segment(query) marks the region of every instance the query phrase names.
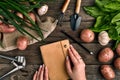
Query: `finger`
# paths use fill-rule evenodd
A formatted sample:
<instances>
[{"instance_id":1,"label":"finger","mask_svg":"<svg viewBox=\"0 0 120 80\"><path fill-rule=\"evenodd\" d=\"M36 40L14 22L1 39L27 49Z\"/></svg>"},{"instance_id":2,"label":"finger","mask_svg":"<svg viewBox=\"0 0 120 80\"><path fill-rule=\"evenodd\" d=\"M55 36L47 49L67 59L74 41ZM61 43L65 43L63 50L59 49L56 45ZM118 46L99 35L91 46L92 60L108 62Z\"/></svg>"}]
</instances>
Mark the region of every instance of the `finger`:
<instances>
[{"instance_id":1,"label":"finger","mask_svg":"<svg viewBox=\"0 0 120 80\"><path fill-rule=\"evenodd\" d=\"M75 56L80 58L81 57L72 45L70 45L70 48L73 53Z\"/></svg>"},{"instance_id":2,"label":"finger","mask_svg":"<svg viewBox=\"0 0 120 80\"><path fill-rule=\"evenodd\" d=\"M44 72L44 65L43 63L42 68L40 72L40 80L43 80Z\"/></svg>"},{"instance_id":3,"label":"finger","mask_svg":"<svg viewBox=\"0 0 120 80\"><path fill-rule=\"evenodd\" d=\"M37 79L35 80L42 80L40 78L40 74L42 69L42 65L41 64L37 73Z\"/></svg>"},{"instance_id":4,"label":"finger","mask_svg":"<svg viewBox=\"0 0 120 80\"><path fill-rule=\"evenodd\" d=\"M37 77L37 70L34 75L33 80L38 80L36 79Z\"/></svg>"},{"instance_id":5,"label":"finger","mask_svg":"<svg viewBox=\"0 0 120 80\"><path fill-rule=\"evenodd\" d=\"M66 60L66 68L69 75L73 74L72 73L72 70L69 57L67 55Z\"/></svg>"},{"instance_id":6,"label":"finger","mask_svg":"<svg viewBox=\"0 0 120 80\"><path fill-rule=\"evenodd\" d=\"M48 69L46 65L45 68L45 80L48 80Z\"/></svg>"},{"instance_id":7,"label":"finger","mask_svg":"<svg viewBox=\"0 0 120 80\"><path fill-rule=\"evenodd\" d=\"M75 65L79 62L78 61L74 55L73 54L71 50L72 49L68 49L70 58L73 64Z\"/></svg>"},{"instance_id":8,"label":"finger","mask_svg":"<svg viewBox=\"0 0 120 80\"><path fill-rule=\"evenodd\" d=\"M78 53L71 44L70 48L73 54L77 59L79 61L83 61L81 57Z\"/></svg>"}]
</instances>

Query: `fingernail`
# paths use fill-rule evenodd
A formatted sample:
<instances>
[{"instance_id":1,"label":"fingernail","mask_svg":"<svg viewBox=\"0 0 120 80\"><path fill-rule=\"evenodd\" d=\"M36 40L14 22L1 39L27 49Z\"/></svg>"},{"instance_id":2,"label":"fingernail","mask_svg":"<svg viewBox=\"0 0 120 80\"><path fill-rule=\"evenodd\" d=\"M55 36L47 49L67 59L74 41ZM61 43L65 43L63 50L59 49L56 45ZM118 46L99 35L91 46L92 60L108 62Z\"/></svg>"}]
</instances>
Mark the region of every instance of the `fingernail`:
<instances>
[{"instance_id":1,"label":"fingernail","mask_svg":"<svg viewBox=\"0 0 120 80\"><path fill-rule=\"evenodd\" d=\"M70 57L66 56L66 59L69 60L69 58Z\"/></svg>"},{"instance_id":2,"label":"fingernail","mask_svg":"<svg viewBox=\"0 0 120 80\"><path fill-rule=\"evenodd\" d=\"M45 67L44 63L42 66Z\"/></svg>"},{"instance_id":3,"label":"fingernail","mask_svg":"<svg viewBox=\"0 0 120 80\"><path fill-rule=\"evenodd\" d=\"M42 67L42 65L39 66Z\"/></svg>"},{"instance_id":4,"label":"fingernail","mask_svg":"<svg viewBox=\"0 0 120 80\"><path fill-rule=\"evenodd\" d=\"M42 65L40 65L40 68L42 68Z\"/></svg>"},{"instance_id":5,"label":"fingernail","mask_svg":"<svg viewBox=\"0 0 120 80\"><path fill-rule=\"evenodd\" d=\"M36 71L35 73L36 75L38 71Z\"/></svg>"}]
</instances>

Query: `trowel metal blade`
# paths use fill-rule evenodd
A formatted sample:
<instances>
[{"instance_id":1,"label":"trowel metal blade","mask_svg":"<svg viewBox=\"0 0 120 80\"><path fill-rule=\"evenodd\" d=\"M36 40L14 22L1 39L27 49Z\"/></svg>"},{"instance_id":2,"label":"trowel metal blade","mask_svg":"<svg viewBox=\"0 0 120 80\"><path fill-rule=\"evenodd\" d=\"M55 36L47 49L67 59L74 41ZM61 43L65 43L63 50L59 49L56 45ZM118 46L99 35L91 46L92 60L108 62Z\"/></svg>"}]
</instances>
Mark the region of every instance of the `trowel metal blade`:
<instances>
[{"instance_id":1,"label":"trowel metal blade","mask_svg":"<svg viewBox=\"0 0 120 80\"><path fill-rule=\"evenodd\" d=\"M76 21L75 28L76 31L80 26L81 21L81 17L79 16Z\"/></svg>"},{"instance_id":2,"label":"trowel metal blade","mask_svg":"<svg viewBox=\"0 0 120 80\"><path fill-rule=\"evenodd\" d=\"M75 14L71 16L70 24L73 31L77 30L79 28L81 21L81 17L77 14Z\"/></svg>"}]
</instances>

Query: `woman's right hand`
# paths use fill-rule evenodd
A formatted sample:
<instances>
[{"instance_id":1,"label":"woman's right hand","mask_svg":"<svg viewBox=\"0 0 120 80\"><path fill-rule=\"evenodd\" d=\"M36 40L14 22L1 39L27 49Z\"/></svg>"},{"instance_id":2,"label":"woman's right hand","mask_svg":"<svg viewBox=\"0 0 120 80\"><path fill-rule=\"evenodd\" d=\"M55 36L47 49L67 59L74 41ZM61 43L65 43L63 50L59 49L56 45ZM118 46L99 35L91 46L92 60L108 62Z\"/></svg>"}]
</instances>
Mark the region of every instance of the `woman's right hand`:
<instances>
[{"instance_id":1,"label":"woman's right hand","mask_svg":"<svg viewBox=\"0 0 120 80\"><path fill-rule=\"evenodd\" d=\"M85 69L85 64L81 57L78 53L73 47L72 44L68 50L69 55L68 53L69 57L67 55L66 61L66 65L67 71L72 80L86 80ZM72 68L71 63L71 61L74 66Z\"/></svg>"}]
</instances>

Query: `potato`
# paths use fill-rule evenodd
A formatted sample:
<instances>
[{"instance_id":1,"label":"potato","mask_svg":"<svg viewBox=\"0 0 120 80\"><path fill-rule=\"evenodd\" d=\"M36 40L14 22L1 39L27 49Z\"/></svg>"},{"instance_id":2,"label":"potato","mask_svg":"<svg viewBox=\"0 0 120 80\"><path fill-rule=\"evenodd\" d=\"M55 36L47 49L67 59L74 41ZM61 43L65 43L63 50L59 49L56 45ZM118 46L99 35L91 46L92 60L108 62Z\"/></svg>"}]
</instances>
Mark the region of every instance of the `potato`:
<instances>
[{"instance_id":1,"label":"potato","mask_svg":"<svg viewBox=\"0 0 120 80\"><path fill-rule=\"evenodd\" d=\"M17 29L14 27L8 27L10 26L3 23L1 24L0 25L0 32L6 33L10 33L15 31Z\"/></svg>"},{"instance_id":2,"label":"potato","mask_svg":"<svg viewBox=\"0 0 120 80\"><path fill-rule=\"evenodd\" d=\"M115 73L112 68L108 65L102 65L100 69L100 70L102 74L106 80L111 80L115 78Z\"/></svg>"},{"instance_id":3,"label":"potato","mask_svg":"<svg viewBox=\"0 0 120 80\"><path fill-rule=\"evenodd\" d=\"M26 49L29 42L28 38L24 36L20 36L19 38L18 36L17 43L17 48L20 50L25 50Z\"/></svg>"},{"instance_id":4,"label":"potato","mask_svg":"<svg viewBox=\"0 0 120 80\"><path fill-rule=\"evenodd\" d=\"M106 63L104 62L108 62L114 57L114 53L111 48L107 47L103 49L102 49L98 55L98 60L101 62Z\"/></svg>"},{"instance_id":5,"label":"potato","mask_svg":"<svg viewBox=\"0 0 120 80\"><path fill-rule=\"evenodd\" d=\"M94 32L92 30L88 29L84 29L84 31L83 29L80 35L81 40L88 43L93 41L95 36Z\"/></svg>"},{"instance_id":6,"label":"potato","mask_svg":"<svg viewBox=\"0 0 120 80\"><path fill-rule=\"evenodd\" d=\"M114 65L116 69L120 70L120 57L119 57L114 61Z\"/></svg>"},{"instance_id":7,"label":"potato","mask_svg":"<svg viewBox=\"0 0 120 80\"><path fill-rule=\"evenodd\" d=\"M119 56L120 56L120 42L117 46L116 51Z\"/></svg>"}]
</instances>

